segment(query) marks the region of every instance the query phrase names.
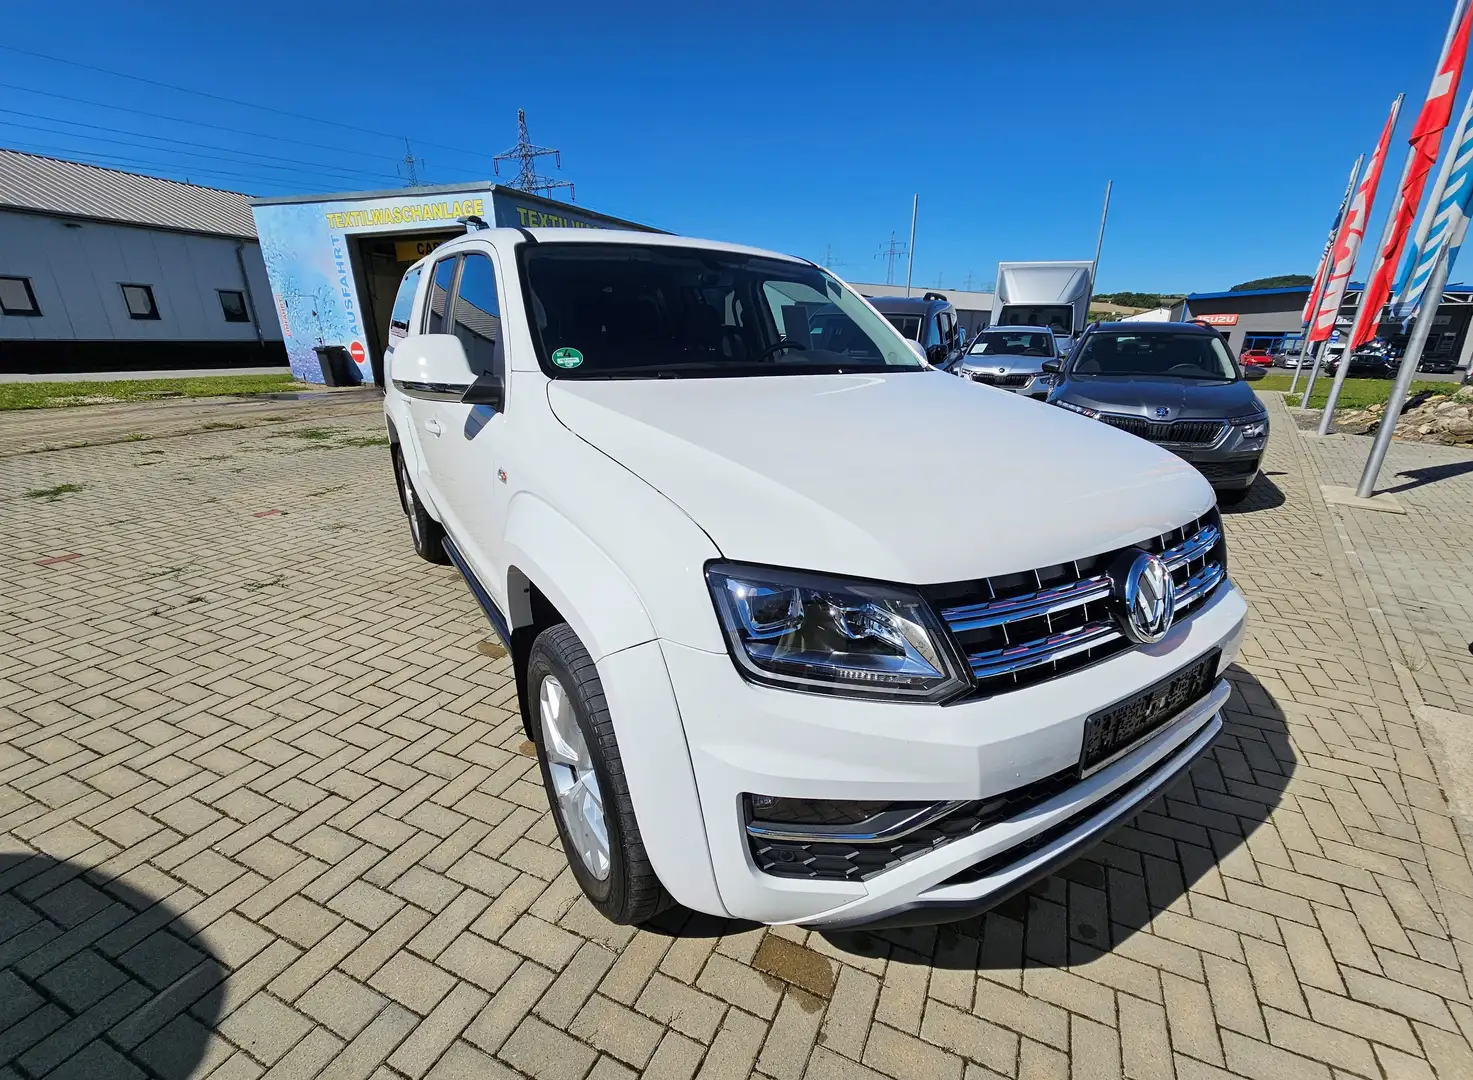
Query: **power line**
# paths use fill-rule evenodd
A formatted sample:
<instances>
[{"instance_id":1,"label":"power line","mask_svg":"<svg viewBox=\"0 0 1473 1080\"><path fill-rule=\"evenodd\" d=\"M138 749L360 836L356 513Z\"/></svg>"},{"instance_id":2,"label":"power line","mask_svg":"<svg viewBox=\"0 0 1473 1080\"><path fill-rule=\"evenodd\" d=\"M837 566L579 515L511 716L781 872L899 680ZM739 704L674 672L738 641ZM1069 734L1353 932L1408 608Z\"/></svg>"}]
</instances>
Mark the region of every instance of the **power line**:
<instances>
[{"instance_id":1,"label":"power line","mask_svg":"<svg viewBox=\"0 0 1473 1080\"><path fill-rule=\"evenodd\" d=\"M272 178L262 178L242 173L208 167L195 168L187 164L154 161L123 155L97 152L92 150L30 142L17 142L12 148L28 152L57 152L70 155L69 160L106 167L149 168L191 176L210 176L249 181L257 185L264 184L292 192L294 186L286 179ZM234 194L250 194L234 190ZM176 179L170 175L164 179Z\"/></svg>"},{"instance_id":2,"label":"power line","mask_svg":"<svg viewBox=\"0 0 1473 1080\"><path fill-rule=\"evenodd\" d=\"M190 94L204 98L308 121L387 138L399 139L403 135L384 132L271 107L113 70L52 55L24 49L11 45L0 43L0 48L16 53L84 69L170 90ZM447 145L421 141L423 145L479 157L493 157L487 153Z\"/></svg>"},{"instance_id":3,"label":"power line","mask_svg":"<svg viewBox=\"0 0 1473 1080\"><path fill-rule=\"evenodd\" d=\"M381 179L390 175L386 172L375 172L332 163L311 161L222 145L157 135L111 126L95 124L42 114L30 113L14 109L0 108L0 113L32 119L124 135L204 149L221 150L291 164L304 164L343 174L357 174L367 177ZM56 132L88 138L104 138L69 132ZM18 126L24 126L12 121L0 121Z\"/></svg>"},{"instance_id":4,"label":"power line","mask_svg":"<svg viewBox=\"0 0 1473 1080\"><path fill-rule=\"evenodd\" d=\"M377 181L399 178L386 173L373 173L362 170L343 169L315 162L299 162L295 165L253 161L247 159L142 143L0 119L0 126L113 144L133 148L252 166L263 169L337 179L343 182L362 182L361 177ZM186 146L200 145L205 149L231 150L227 147L215 147L210 144L190 144L182 140L172 140L119 130L119 134L136 134L144 138L179 143ZM9 113L13 110L0 109L0 113ZM289 161L294 159L277 159Z\"/></svg>"},{"instance_id":5,"label":"power line","mask_svg":"<svg viewBox=\"0 0 1473 1080\"><path fill-rule=\"evenodd\" d=\"M893 285L895 262L898 257L906 254L908 249L906 242L899 242L893 230L890 239L874 257L887 259L887 284Z\"/></svg>"},{"instance_id":6,"label":"power line","mask_svg":"<svg viewBox=\"0 0 1473 1080\"><path fill-rule=\"evenodd\" d=\"M383 161L383 154L337 146L221 125L104 102L0 82L0 88L35 94L79 104L108 109L235 134L305 146L320 150L371 158L378 161ZM480 179L484 179L484 173L449 167L440 167L449 172L458 172Z\"/></svg>"}]
</instances>

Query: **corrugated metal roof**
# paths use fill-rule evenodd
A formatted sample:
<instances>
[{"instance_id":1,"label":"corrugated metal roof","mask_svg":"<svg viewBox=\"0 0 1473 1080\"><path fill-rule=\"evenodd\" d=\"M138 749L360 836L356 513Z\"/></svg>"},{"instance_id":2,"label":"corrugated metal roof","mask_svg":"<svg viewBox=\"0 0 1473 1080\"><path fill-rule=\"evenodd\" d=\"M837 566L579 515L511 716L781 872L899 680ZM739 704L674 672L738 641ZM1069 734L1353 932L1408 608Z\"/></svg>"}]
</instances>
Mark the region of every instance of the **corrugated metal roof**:
<instances>
[{"instance_id":1,"label":"corrugated metal roof","mask_svg":"<svg viewBox=\"0 0 1473 1080\"><path fill-rule=\"evenodd\" d=\"M255 239L257 235L247 196L232 192L0 148L0 207L188 232Z\"/></svg>"}]
</instances>

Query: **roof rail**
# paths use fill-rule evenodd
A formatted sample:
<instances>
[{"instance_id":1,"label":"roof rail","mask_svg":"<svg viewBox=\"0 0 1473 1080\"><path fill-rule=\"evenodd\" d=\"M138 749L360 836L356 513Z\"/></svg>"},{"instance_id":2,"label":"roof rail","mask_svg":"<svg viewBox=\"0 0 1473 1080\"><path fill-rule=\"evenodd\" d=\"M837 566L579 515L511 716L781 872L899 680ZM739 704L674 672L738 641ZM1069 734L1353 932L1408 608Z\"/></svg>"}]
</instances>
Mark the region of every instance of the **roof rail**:
<instances>
[{"instance_id":1,"label":"roof rail","mask_svg":"<svg viewBox=\"0 0 1473 1080\"><path fill-rule=\"evenodd\" d=\"M947 296L939 292L926 292L922 298L925 301L946 301L948 300Z\"/></svg>"}]
</instances>

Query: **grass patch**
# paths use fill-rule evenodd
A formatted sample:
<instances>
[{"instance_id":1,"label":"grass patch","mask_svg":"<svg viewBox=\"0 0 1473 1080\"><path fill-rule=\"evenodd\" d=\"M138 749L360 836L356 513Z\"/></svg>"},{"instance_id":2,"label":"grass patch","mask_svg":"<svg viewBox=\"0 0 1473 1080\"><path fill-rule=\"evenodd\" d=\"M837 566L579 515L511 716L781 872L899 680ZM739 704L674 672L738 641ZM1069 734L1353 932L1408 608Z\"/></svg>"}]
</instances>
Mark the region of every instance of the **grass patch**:
<instances>
[{"instance_id":1,"label":"grass patch","mask_svg":"<svg viewBox=\"0 0 1473 1080\"><path fill-rule=\"evenodd\" d=\"M49 488L28 490L23 493L25 498L39 499L43 498L50 503L56 501L64 495L81 492L84 485L73 483L62 483Z\"/></svg>"},{"instance_id":2,"label":"grass patch","mask_svg":"<svg viewBox=\"0 0 1473 1080\"><path fill-rule=\"evenodd\" d=\"M343 484L308 493L303 498L315 498L323 496L347 489L349 485Z\"/></svg>"},{"instance_id":3,"label":"grass patch","mask_svg":"<svg viewBox=\"0 0 1473 1080\"><path fill-rule=\"evenodd\" d=\"M343 429L332 427L307 427L291 431L275 433L272 437L285 438L295 438L312 441L325 441L330 440L342 433Z\"/></svg>"},{"instance_id":4,"label":"grass patch","mask_svg":"<svg viewBox=\"0 0 1473 1080\"><path fill-rule=\"evenodd\" d=\"M389 445L391 440L386 436L356 436L346 437L340 440L341 445L355 448L376 447L384 447Z\"/></svg>"},{"instance_id":5,"label":"grass patch","mask_svg":"<svg viewBox=\"0 0 1473 1080\"><path fill-rule=\"evenodd\" d=\"M1346 378L1337 405L1337 409L1358 409L1388 402L1395 379L1372 379ZM1308 375L1300 377L1298 389L1292 395L1288 395L1293 376L1285 374L1272 374L1252 384L1259 391L1286 391L1286 403L1298 407ZM1448 381L1413 381L1409 394L1429 393L1435 395L1450 396L1462 388L1459 382ZM1325 404L1334 378L1322 372L1316 381L1315 390L1308 407L1319 408Z\"/></svg>"},{"instance_id":6,"label":"grass patch","mask_svg":"<svg viewBox=\"0 0 1473 1080\"><path fill-rule=\"evenodd\" d=\"M238 430L243 429L245 425L238 423L217 421L215 422L208 422L200 426L202 430L210 431L223 430Z\"/></svg>"},{"instance_id":7,"label":"grass patch","mask_svg":"<svg viewBox=\"0 0 1473 1080\"><path fill-rule=\"evenodd\" d=\"M247 582L242 584L242 588L249 591L257 591L269 588L282 586L284 583L284 577L278 576L269 580L263 581Z\"/></svg>"},{"instance_id":8,"label":"grass patch","mask_svg":"<svg viewBox=\"0 0 1473 1080\"><path fill-rule=\"evenodd\" d=\"M219 396L244 396L304 389L305 385L297 382L288 374L255 374L162 379L77 382L0 383L0 411L156 400L167 398L185 398Z\"/></svg>"}]
</instances>

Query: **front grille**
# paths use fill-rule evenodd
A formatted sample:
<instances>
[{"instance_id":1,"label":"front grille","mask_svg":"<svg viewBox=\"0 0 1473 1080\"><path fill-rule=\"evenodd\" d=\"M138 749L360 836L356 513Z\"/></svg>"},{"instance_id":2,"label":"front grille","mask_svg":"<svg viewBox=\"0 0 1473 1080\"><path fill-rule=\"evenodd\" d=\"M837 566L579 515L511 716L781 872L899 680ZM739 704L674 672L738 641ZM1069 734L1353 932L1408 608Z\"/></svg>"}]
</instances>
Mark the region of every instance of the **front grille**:
<instances>
[{"instance_id":1,"label":"front grille","mask_svg":"<svg viewBox=\"0 0 1473 1080\"><path fill-rule=\"evenodd\" d=\"M1067 563L974 581L927 587L926 591L967 658L976 686L975 695L992 696L1057 677L1125 651L1131 646L1114 621L1114 587L1107 570L1123 552L1113 551ZM1177 619L1181 619L1213 592L1226 577L1226 553L1218 514L1213 510L1183 526L1135 546L1162 556L1171 570L1176 589Z\"/></svg>"},{"instance_id":2,"label":"front grille","mask_svg":"<svg viewBox=\"0 0 1473 1080\"><path fill-rule=\"evenodd\" d=\"M975 372L970 375L973 381L995 386L1015 388L1025 386L1033 376L1027 373L1019 374L992 374Z\"/></svg>"},{"instance_id":3,"label":"front grille","mask_svg":"<svg viewBox=\"0 0 1473 1080\"><path fill-rule=\"evenodd\" d=\"M1216 443L1227 426L1225 421L1219 420L1202 421L1194 420L1181 420L1167 423L1153 421L1138 417L1102 414L1099 418L1102 422L1153 442L1189 445L1210 445Z\"/></svg>"}]
</instances>

